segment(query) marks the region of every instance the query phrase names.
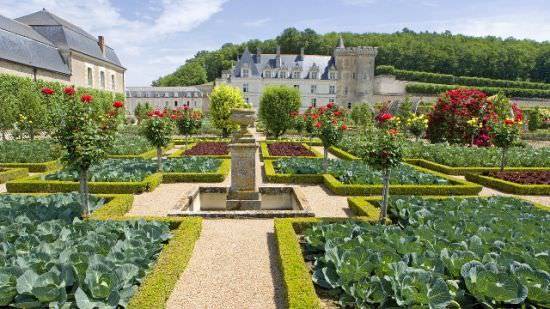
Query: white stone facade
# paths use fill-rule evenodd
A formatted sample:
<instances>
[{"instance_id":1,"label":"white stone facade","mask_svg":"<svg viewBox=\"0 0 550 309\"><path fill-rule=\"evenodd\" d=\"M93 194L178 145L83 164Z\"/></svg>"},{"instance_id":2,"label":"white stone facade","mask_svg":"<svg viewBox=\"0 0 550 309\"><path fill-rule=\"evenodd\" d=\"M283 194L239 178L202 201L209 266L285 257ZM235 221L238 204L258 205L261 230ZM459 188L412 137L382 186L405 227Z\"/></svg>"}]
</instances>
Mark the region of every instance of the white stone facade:
<instances>
[{"instance_id":1,"label":"white stone facade","mask_svg":"<svg viewBox=\"0 0 550 309\"><path fill-rule=\"evenodd\" d=\"M185 106L195 109L204 110L207 106L208 99L205 93L197 87L126 87L126 108L129 113L133 114L138 104L144 104L149 103L153 109L163 109L165 108L174 109Z\"/></svg>"}]
</instances>

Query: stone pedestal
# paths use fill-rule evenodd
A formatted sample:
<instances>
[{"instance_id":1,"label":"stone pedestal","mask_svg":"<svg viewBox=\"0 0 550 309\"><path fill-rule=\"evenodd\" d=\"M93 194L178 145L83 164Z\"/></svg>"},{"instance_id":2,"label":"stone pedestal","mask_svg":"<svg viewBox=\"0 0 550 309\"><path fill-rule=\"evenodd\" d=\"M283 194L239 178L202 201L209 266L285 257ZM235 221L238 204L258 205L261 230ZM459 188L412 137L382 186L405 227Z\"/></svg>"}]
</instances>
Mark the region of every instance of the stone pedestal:
<instances>
[{"instance_id":1,"label":"stone pedestal","mask_svg":"<svg viewBox=\"0 0 550 309\"><path fill-rule=\"evenodd\" d=\"M231 183L227 197L226 207L231 210L238 209L260 209L261 202L256 177L256 159L258 144L255 142L251 143L233 143L228 146L231 154Z\"/></svg>"}]
</instances>

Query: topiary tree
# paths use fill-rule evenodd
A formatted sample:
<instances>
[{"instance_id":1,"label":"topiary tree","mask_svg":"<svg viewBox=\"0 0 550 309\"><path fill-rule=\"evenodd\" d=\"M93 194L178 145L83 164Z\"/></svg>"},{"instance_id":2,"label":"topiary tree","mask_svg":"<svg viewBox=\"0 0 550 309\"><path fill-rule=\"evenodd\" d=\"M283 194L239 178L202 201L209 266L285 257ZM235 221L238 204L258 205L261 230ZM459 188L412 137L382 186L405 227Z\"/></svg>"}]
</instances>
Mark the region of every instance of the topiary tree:
<instances>
[{"instance_id":1,"label":"topiary tree","mask_svg":"<svg viewBox=\"0 0 550 309\"><path fill-rule=\"evenodd\" d=\"M354 105L351 111L350 117L354 125L355 125L364 129L373 126L374 122L373 117L374 117L372 109L370 105L365 103L366 104L358 104Z\"/></svg>"},{"instance_id":2,"label":"topiary tree","mask_svg":"<svg viewBox=\"0 0 550 309\"><path fill-rule=\"evenodd\" d=\"M399 166L403 158L403 139L400 133L394 126L395 122L392 122L393 115L386 113L381 113L376 118L379 129L379 134L373 135L373 139L367 145L365 150L361 152L361 157L369 166L382 171L382 177L383 189L382 193L383 199L380 211L380 222L385 222L387 215L389 196L389 191L390 177L392 168Z\"/></svg>"},{"instance_id":3,"label":"topiary tree","mask_svg":"<svg viewBox=\"0 0 550 309\"><path fill-rule=\"evenodd\" d=\"M202 114L200 111L191 109L187 106L183 106L183 107L175 111L175 116L176 114L175 120L177 129L179 134L186 136L190 135L194 133L201 128L202 124Z\"/></svg>"},{"instance_id":4,"label":"topiary tree","mask_svg":"<svg viewBox=\"0 0 550 309\"><path fill-rule=\"evenodd\" d=\"M9 130L13 129L13 126L16 121L17 107L18 102L17 98L13 93L9 92L0 92L0 106L2 106L2 112L0 112L0 130L3 140L6 140L6 135Z\"/></svg>"},{"instance_id":5,"label":"topiary tree","mask_svg":"<svg viewBox=\"0 0 550 309\"><path fill-rule=\"evenodd\" d=\"M214 126L222 131L222 137L228 137L231 132L238 129L238 125L230 120L231 110L235 108L242 108L247 106L244 100L242 93L239 88L234 87L224 84L222 84L214 88L210 96L211 105L210 108L210 116Z\"/></svg>"},{"instance_id":6,"label":"topiary tree","mask_svg":"<svg viewBox=\"0 0 550 309\"><path fill-rule=\"evenodd\" d=\"M92 103L93 99L91 95L85 94L78 98L73 87L65 87L63 99L65 108L60 113L57 125L53 133L54 138L63 146L66 152L62 159L65 165L79 171L80 185L80 190L82 209L82 217L87 217L89 214L89 200L88 171L91 166L100 162L107 156L107 152L112 146L114 142L117 129L123 122L123 109L113 106L106 115L102 109L95 109Z\"/></svg>"},{"instance_id":7,"label":"topiary tree","mask_svg":"<svg viewBox=\"0 0 550 309\"><path fill-rule=\"evenodd\" d=\"M149 113L149 118L145 120L142 126L142 131L144 135L151 144L157 148L157 170L161 172L163 169L162 162L163 148L168 146L170 144L172 135L174 130L174 121L178 115L172 114L167 110L163 111L156 110Z\"/></svg>"},{"instance_id":8,"label":"topiary tree","mask_svg":"<svg viewBox=\"0 0 550 309\"><path fill-rule=\"evenodd\" d=\"M501 173L504 169L506 164L506 155L509 148L519 139L521 126L522 124L521 120L508 118L503 121L492 122L490 128L490 132L492 139L493 144L501 149L501 156L500 169Z\"/></svg>"},{"instance_id":9,"label":"topiary tree","mask_svg":"<svg viewBox=\"0 0 550 309\"><path fill-rule=\"evenodd\" d=\"M264 90L260 99L259 116L268 131L278 138L288 129L292 128L293 122L291 117L291 113L298 112L300 105L300 95L298 89L285 86L267 86Z\"/></svg>"},{"instance_id":10,"label":"topiary tree","mask_svg":"<svg viewBox=\"0 0 550 309\"><path fill-rule=\"evenodd\" d=\"M330 103L325 106L321 107L317 110L317 117L312 117L317 119L315 126L317 135L322 141L324 149L323 167L325 174L328 170L328 149L340 142L343 136L343 131L347 130L347 127L344 121L343 113L332 103Z\"/></svg>"}]
</instances>

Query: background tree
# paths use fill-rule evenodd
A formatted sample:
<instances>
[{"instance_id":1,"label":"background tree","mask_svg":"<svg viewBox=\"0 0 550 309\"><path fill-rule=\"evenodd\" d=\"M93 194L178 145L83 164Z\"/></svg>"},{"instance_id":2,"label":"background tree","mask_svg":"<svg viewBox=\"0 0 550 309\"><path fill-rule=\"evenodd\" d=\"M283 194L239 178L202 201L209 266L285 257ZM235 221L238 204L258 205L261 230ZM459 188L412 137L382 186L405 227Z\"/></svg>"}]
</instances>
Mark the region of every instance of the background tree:
<instances>
[{"instance_id":1,"label":"background tree","mask_svg":"<svg viewBox=\"0 0 550 309\"><path fill-rule=\"evenodd\" d=\"M64 99L66 107L61 115L53 135L60 145L62 145L66 152L62 159L65 165L79 171L81 200L82 208L82 217L86 218L89 214L89 200L88 171L91 166L100 162L107 156L107 152L112 146L114 142L117 129L122 123L123 119L123 112L121 108L113 107L106 115L92 106L93 96L85 94L79 98L75 93L73 88L68 87L64 92Z\"/></svg>"},{"instance_id":2,"label":"background tree","mask_svg":"<svg viewBox=\"0 0 550 309\"><path fill-rule=\"evenodd\" d=\"M292 128L293 122L291 117L291 113L298 112L300 105L300 95L298 89L286 86L269 86L264 89L260 99L259 116L260 119L264 124L267 130L277 138L284 134L286 130Z\"/></svg>"},{"instance_id":3,"label":"background tree","mask_svg":"<svg viewBox=\"0 0 550 309\"><path fill-rule=\"evenodd\" d=\"M151 107L149 102L145 102L143 105L140 101L136 107L134 111L134 116L136 117L138 124L141 124L143 120L145 120L150 112L154 109Z\"/></svg>"},{"instance_id":4,"label":"background tree","mask_svg":"<svg viewBox=\"0 0 550 309\"><path fill-rule=\"evenodd\" d=\"M47 129L48 123L48 111L47 106L41 97L40 93L38 93L31 83L26 83L19 89L18 96L18 109L20 116L20 128L28 135L31 140L33 140L38 132Z\"/></svg>"},{"instance_id":5,"label":"background tree","mask_svg":"<svg viewBox=\"0 0 550 309\"><path fill-rule=\"evenodd\" d=\"M157 170L162 172L163 168L162 160L163 148L168 146L170 144L172 135L174 130L174 121L177 116L170 114L168 110L162 111L156 110L149 114L149 118L145 120L142 126L142 131L144 135L151 144L157 148Z\"/></svg>"},{"instance_id":6,"label":"background tree","mask_svg":"<svg viewBox=\"0 0 550 309\"><path fill-rule=\"evenodd\" d=\"M16 96L12 93L8 92L0 92L0 106L2 107L2 111L0 113L0 129L2 137L2 140L6 140L6 135L9 131L13 129L14 123L16 122L17 118L14 116L18 114L17 111L18 101Z\"/></svg>"},{"instance_id":7,"label":"background tree","mask_svg":"<svg viewBox=\"0 0 550 309\"><path fill-rule=\"evenodd\" d=\"M207 73L202 60L190 60L192 61L187 61L184 65L180 66L175 72L171 74L161 78L153 83L153 86L186 86L197 85L202 84L207 82Z\"/></svg>"},{"instance_id":8,"label":"background tree","mask_svg":"<svg viewBox=\"0 0 550 309\"><path fill-rule=\"evenodd\" d=\"M222 136L227 137L232 131L237 129L239 126L230 120L231 113L231 109L237 108L241 108L246 106L241 90L235 87L224 84L215 87L210 95L211 106L210 107L210 116L214 126L222 131Z\"/></svg>"}]
</instances>

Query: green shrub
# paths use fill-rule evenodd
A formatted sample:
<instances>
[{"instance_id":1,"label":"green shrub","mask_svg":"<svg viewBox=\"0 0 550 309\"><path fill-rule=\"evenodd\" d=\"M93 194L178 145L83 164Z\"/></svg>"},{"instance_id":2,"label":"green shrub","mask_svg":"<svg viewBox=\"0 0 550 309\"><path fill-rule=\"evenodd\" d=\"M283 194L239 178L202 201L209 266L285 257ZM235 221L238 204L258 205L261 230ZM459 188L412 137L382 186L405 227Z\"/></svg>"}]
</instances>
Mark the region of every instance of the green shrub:
<instances>
[{"instance_id":1,"label":"green shrub","mask_svg":"<svg viewBox=\"0 0 550 309\"><path fill-rule=\"evenodd\" d=\"M230 120L231 113L231 109L246 107L242 92L237 88L224 84L215 87L210 95L211 106L210 107L210 115L213 126L221 131L223 137L227 137L230 133L238 128L236 124Z\"/></svg>"},{"instance_id":2,"label":"green shrub","mask_svg":"<svg viewBox=\"0 0 550 309\"><path fill-rule=\"evenodd\" d=\"M300 95L297 89L286 86L269 86L264 89L260 100L259 117L265 125L266 130L277 138L286 132L286 130L292 128L293 124L293 120L290 115L297 112L300 106Z\"/></svg>"},{"instance_id":3,"label":"green shrub","mask_svg":"<svg viewBox=\"0 0 550 309\"><path fill-rule=\"evenodd\" d=\"M494 95L501 93L508 97L533 98L550 98L550 89L535 89L515 88L491 87L475 86L447 85L431 83L409 83L405 86L408 93L426 94L439 94L451 90L459 88L474 88L484 92L489 95Z\"/></svg>"},{"instance_id":4,"label":"green shrub","mask_svg":"<svg viewBox=\"0 0 550 309\"><path fill-rule=\"evenodd\" d=\"M22 140L0 141L0 163L42 163L57 160L64 154L62 148L53 141L48 139L38 140L30 141Z\"/></svg>"},{"instance_id":5,"label":"green shrub","mask_svg":"<svg viewBox=\"0 0 550 309\"><path fill-rule=\"evenodd\" d=\"M6 182L10 180L24 177L28 176L28 169L24 168L12 168L8 169L0 167L0 184Z\"/></svg>"}]
</instances>

